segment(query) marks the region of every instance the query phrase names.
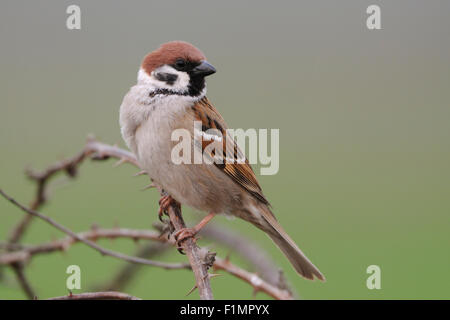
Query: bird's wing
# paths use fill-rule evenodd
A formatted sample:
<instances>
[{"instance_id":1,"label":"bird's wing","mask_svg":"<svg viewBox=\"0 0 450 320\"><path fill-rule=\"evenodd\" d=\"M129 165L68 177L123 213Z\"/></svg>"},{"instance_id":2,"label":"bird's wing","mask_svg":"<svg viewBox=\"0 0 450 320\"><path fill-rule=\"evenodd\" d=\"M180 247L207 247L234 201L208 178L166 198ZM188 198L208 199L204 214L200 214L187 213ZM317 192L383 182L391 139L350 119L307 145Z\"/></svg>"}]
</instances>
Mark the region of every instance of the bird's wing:
<instances>
[{"instance_id":1,"label":"bird's wing","mask_svg":"<svg viewBox=\"0 0 450 320\"><path fill-rule=\"evenodd\" d=\"M231 178L236 183L248 192L255 198L266 205L270 205L263 193L251 166L233 138L226 132L227 126L223 118L205 96L191 108L195 120L202 122L202 132L212 129L220 131L222 138L221 142L223 163L218 163L214 162L215 166ZM220 142L220 140L216 140L208 134L203 134L201 147L203 152L213 141ZM207 150L212 158L217 158L214 148L207 148L213 150Z\"/></svg>"}]
</instances>

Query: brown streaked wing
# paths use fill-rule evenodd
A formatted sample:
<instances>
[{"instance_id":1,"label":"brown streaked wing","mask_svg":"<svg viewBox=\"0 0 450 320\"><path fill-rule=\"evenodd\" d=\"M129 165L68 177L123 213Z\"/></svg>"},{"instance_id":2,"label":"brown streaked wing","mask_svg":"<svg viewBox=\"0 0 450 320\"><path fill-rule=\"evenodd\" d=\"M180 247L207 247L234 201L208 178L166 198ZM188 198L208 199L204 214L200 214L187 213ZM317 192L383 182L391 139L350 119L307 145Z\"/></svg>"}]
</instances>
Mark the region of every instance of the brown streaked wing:
<instances>
[{"instance_id":1,"label":"brown streaked wing","mask_svg":"<svg viewBox=\"0 0 450 320\"><path fill-rule=\"evenodd\" d=\"M223 164L218 163L214 163L217 167L225 173L244 189L257 199L266 205L270 205L269 203L263 194L252 168L234 140L226 136L227 125L222 117L209 101L206 97L205 97L192 107L195 119L202 122L202 130L205 131L209 129L217 129L222 133L223 141L223 155L224 159ZM227 162L226 160L231 154L235 160L239 158L241 159L245 158L245 163ZM232 153L227 151L227 139L229 144L232 143L234 149ZM212 141L203 141L202 147L203 151Z\"/></svg>"}]
</instances>

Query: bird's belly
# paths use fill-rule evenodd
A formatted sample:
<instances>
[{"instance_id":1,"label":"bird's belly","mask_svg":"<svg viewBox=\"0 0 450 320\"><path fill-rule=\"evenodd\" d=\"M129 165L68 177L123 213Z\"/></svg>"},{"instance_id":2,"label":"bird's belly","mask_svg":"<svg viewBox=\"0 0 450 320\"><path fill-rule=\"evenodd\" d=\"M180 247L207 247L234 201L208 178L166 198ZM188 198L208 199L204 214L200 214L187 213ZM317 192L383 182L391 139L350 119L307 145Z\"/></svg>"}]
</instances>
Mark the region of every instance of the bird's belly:
<instances>
[{"instance_id":1,"label":"bird's belly","mask_svg":"<svg viewBox=\"0 0 450 320\"><path fill-rule=\"evenodd\" d=\"M180 122L176 122L176 117L170 117L170 122L166 117L157 119L157 114L153 115L136 130L136 153L141 166L146 171L156 184L165 190L175 199L182 204L187 205L201 211L220 213L232 213L234 205L239 205L241 193L239 187L212 164L188 164L184 163L176 164L171 157L173 147L180 141L171 141L171 135L174 129L180 128ZM199 152L191 144L191 152Z\"/></svg>"}]
</instances>

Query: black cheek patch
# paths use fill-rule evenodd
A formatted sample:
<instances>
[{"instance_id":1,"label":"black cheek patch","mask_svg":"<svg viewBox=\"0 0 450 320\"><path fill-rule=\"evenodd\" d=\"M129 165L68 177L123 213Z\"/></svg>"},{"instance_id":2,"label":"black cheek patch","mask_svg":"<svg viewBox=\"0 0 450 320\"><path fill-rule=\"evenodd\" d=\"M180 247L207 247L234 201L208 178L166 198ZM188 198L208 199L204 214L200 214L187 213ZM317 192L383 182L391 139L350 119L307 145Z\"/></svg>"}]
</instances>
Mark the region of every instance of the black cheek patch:
<instances>
[{"instance_id":1,"label":"black cheek patch","mask_svg":"<svg viewBox=\"0 0 450 320\"><path fill-rule=\"evenodd\" d=\"M168 83L166 84L173 85L178 78L179 77L175 74L167 73L156 73L155 77L160 81L161 81Z\"/></svg>"}]
</instances>

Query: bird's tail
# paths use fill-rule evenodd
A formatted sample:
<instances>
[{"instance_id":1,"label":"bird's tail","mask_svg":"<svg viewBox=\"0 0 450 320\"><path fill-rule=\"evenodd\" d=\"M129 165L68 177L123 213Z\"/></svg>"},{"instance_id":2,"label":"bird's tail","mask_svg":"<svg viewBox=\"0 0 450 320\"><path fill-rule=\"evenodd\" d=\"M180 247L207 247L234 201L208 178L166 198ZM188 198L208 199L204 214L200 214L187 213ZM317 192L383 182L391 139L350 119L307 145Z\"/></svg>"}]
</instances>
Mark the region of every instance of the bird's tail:
<instances>
[{"instance_id":1,"label":"bird's tail","mask_svg":"<svg viewBox=\"0 0 450 320\"><path fill-rule=\"evenodd\" d=\"M307 279L313 280L315 277L325 282L325 278L319 270L306 256L284 230L275 218L273 214L267 206L261 204L257 206L253 207L251 211L258 211L253 213L253 216L262 216L264 223L254 223L257 227L266 232L289 260L296 271L302 276Z\"/></svg>"}]
</instances>

